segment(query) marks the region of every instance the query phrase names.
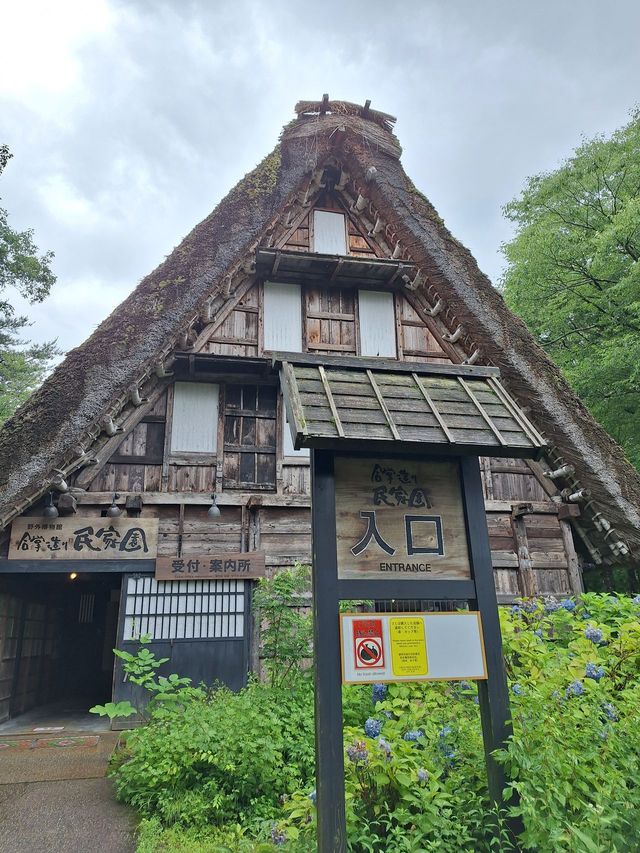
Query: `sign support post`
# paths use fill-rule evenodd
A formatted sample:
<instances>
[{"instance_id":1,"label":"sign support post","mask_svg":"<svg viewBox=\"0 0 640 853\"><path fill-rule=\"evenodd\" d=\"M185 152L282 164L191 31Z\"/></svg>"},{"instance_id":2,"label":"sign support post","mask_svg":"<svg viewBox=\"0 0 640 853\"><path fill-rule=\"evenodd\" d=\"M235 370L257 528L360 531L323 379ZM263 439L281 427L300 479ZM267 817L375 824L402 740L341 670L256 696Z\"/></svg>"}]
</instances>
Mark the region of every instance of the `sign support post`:
<instances>
[{"instance_id":1,"label":"sign support post","mask_svg":"<svg viewBox=\"0 0 640 853\"><path fill-rule=\"evenodd\" d=\"M346 831L341 671L340 654L339 601L337 569L334 458L330 451L311 450L312 492L312 539L313 545L312 584L314 628L316 773L318 850L322 853L346 853Z\"/></svg>"}]
</instances>

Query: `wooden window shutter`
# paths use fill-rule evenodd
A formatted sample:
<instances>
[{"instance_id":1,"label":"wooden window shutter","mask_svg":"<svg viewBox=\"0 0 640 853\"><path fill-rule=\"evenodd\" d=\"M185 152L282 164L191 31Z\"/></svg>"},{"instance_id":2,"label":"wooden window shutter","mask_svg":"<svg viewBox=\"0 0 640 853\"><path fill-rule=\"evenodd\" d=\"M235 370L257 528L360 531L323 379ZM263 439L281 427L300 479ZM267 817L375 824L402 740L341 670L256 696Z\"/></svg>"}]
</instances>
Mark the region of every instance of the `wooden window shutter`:
<instances>
[{"instance_id":1,"label":"wooden window shutter","mask_svg":"<svg viewBox=\"0 0 640 853\"><path fill-rule=\"evenodd\" d=\"M389 292L371 291L360 290L359 295L360 344L360 352L361 356L397 358L396 342L396 331L393 294Z\"/></svg>"},{"instance_id":2,"label":"wooden window shutter","mask_svg":"<svg viewBox=\"0 0 640 853\"><path fill-rule=\"evenodd\" d=\"M345 219L344 214L321 210L316 210L312 213L314 217L313 228L313 252L335 255L347 255L347 243Z\"/></svg>"},{"instance_id":3,"label":"wooden window shutter","mask_svg":"<svg viewBox=\"0 0 640 853\"><path fill-rule=\"evenodd\" d=\"M273 351L302 352L302 325L301 290L300 285L269 282L264 283L264 349Z\"/></svg>"},{"instance_id":4,"label":"wooden window shutter","mask_svg":"<svg viewBox=\"0 0 640 853\"><path fill-rule=\"evenodd\" d=\"M276 421L277 387L270 385L227 385L225 391L223 487L225 488L274 489L276 484Z\"/></svg>"},{"instance_id":5,"label":"wooden window shutter","mask_svg":"<svg viewBox=\"0 0 640 853\"><path fill-rule=\"evenodd\" d=\"M217 440L219 386L216 384L188 382L176 382L174 388L174 396L171 441L171 452L215 453Z\"/></svg>"}]
</instances>

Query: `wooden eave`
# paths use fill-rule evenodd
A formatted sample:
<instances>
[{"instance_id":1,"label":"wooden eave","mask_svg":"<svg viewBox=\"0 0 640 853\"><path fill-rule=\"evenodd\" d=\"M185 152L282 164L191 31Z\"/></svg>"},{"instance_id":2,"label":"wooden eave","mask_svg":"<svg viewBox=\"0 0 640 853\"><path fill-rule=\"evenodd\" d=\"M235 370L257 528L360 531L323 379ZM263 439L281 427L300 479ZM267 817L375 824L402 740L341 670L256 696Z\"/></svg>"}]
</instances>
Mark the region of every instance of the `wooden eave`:
<instances>
[{"instance_id":1,"label":"wooden eave","mask_svg":"<svg viewBox=\"0 0 640 853\"><path fill-rule=\"evenodd\" d=\"M256 255L256 271L262 278L287 283L332 284L338 286L385 286L402 285L404 275L413 278L415 274L415 264L409 262L376 258L372 259L355 256L333 255L291 251L276 249L258 249Z\"/></svg>"},{"instance_id":2,"label":"wooden eave","mask_svg":"<svg viewBox=\"0 0 640 853\"><path fill-rule=\"evenodd\" d=\"M295 447L363 451L365 441L372 451L398 451L529 458L539 458L547 443L500 384L498 368L416 363L399 364L373 359L351 359L280 354L273 360L278 364L286 409Z\"/></svg>"}]
</instances>

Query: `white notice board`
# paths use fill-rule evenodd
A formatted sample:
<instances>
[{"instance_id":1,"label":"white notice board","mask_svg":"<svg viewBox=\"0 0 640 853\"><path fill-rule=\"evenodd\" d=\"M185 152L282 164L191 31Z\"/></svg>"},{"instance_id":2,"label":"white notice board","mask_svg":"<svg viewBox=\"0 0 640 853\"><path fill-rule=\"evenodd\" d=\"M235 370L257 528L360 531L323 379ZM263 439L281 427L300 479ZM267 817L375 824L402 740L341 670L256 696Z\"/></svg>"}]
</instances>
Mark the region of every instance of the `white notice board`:
<instances>
[{"instance_id":1,"label":"white notice board","mask_svg":"<svg viewBox=\"0 0 640 853\"><path fill-rule=\"evenodd\" d=\"M340 626L341 634L342 683L359 683L442 680L481 680L487 678L486 664L479 611L456 613L357 613L341 614Z\"/></svg>"}]
</instances>

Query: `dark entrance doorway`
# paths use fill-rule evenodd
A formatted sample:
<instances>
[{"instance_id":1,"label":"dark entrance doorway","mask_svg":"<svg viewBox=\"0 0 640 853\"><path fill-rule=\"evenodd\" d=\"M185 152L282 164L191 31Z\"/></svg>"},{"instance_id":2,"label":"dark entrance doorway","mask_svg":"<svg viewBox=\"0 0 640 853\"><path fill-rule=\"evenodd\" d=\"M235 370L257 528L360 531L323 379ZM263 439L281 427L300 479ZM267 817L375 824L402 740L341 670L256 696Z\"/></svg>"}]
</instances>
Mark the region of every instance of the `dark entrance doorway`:
<instances>
[{"instance_id":1,"label":"dark entrance doorway","mask_svg":"<svg viewBox=\"0 0 640 853\"><path fill-rule=\"evenodd\" d=\"M83 713L94 704L110 701L112 693L114 661L122 575L75 572L20 575L4 575L0 592L0 617L4 662L3 692L5 699L1 707L0 721L16 717L44 706L51 706L54 716Z\"/></svg>"}]
</instances>

